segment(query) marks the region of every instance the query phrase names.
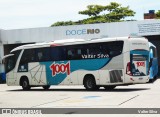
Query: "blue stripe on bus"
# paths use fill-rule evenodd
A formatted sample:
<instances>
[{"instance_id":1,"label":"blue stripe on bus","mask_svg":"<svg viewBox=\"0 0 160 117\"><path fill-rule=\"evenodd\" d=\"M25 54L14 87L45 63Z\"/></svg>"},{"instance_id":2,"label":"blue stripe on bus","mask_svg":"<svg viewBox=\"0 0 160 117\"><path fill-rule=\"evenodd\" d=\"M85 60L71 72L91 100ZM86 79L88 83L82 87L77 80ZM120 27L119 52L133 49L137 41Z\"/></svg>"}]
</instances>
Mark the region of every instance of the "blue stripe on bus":
<instances>
[{"instance_id":1,"label":"blue stripe on bus","mask_svg":"<svg viewBox=\"0 0 160 117\"><path fill-rule=\"evenodd\" d=\"M46 76L48 85L57 85L61 83L67 76L67 73L59 73L54 76L52 76L52 72L50 68L50 65L51 67L52 63L57 64L65 64L69 62L70 62L70 73L71 73L78 70L84 70L93 71L98 70L102 68L106 65L108 64L111 59L110 58L107 58L103 59L94 59L78 60L62 61L46 62L42 62L39 64L45 65L46 69Z\"/></svg>"}]
</instances>

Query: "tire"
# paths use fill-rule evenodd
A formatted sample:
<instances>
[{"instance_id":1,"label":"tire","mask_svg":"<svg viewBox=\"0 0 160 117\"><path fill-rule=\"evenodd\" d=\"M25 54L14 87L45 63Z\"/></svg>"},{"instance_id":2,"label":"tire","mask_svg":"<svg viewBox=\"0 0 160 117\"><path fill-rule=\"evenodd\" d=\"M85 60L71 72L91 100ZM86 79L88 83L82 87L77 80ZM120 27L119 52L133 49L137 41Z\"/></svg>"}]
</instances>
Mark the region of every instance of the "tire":
<instances>
[{"instance_id":1,"label":"tire","mask_svg":"<svg viewBox=\"0 0 160 117\"><path fill-rule=\"evenodd\" d=\"M154 79L157 79L157 75L155 75Z\"/></svg>"},{"instance_id":2,"label":"tire","mask_svg":"<svg viewBox=\"0 0 160 117\"><path fill-rule=\"evenodd\" d=\"M22 80L22 85L21 83L23 90L30 90L31 86L30 88L29 82L27 78L26 78Z\"/></svg>"},{"instance_id":3,"label":"tire","mask_svg":"<svg viewBox=\"0 0 160 117\"><path fill-rule=\"evenodd\" d=\"M104 86L105 90L112 90L117 86Z\"/></svg>"},{"instance_id":4,"label":"tire","mask_svg":"<svg viewBox=\"0 0 160 117\"><path fill-rule=\"evenodd\" d=\"M98 90L100 87L96 85L95 79L92 77L87 77L84 82L84 88L85 86L86 90L90 90L90 91L94 90Z\"/></svg>"},{"instance_id":5,"label":"tire","mask_svg":"<svg viewBox=\"0 0 160 117\"><path fill-rule=\"evenodd\" d=\"M50 85L45 85L47 86L42 86L44 90L48 90L50 87Z\"/></svg>"},{"instance_id":6,"label":"tire","mask_svg":"<svg viewBox=\"0 0 160 117\"><path fill-rule=\"evenodd\" d=\"M153 83L154 81L154 79L149 79L148 83Z\"/></svg>"}]
</instances>

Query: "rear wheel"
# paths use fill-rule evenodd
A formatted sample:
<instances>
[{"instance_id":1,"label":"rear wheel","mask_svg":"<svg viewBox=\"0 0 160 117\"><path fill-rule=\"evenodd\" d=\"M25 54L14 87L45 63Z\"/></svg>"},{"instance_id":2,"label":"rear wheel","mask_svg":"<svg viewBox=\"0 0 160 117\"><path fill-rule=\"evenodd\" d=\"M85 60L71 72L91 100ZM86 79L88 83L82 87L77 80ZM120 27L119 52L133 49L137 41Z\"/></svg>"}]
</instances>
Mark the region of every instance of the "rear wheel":
<instances>
[{"instance_id":1,"label":"rear wheel","mask_svg":"<svg viewBox=\"0 0 160 117\"><path fill-rule=\"evenodd\" d=\"M98 90L100 87L96 85L95 79L92 77L87 77L84 82L84 87L88 90Z\"/></svg>"},{"instance_id":2,"label":"rear wheel","mask_svg":"<svg viewBox=\"0 0 160 117\"><path fill-rule=\"evenodd\" d=\"M147 83L153 83L154 80L153 79L149 79L149 82Z\"/></svg>"},{"instance_id":3,"label":"rear wheel","mask_svg":"<svg viewBox=\"0 0 160 117\"><path fill-rule=\"evenodd\" d=\"M21 85L22 85L23 90L30 90L31 86L30 87L29 82L27 78L24 78L22 81Z\"/></svg>"},{"instance_id":4,"label":"rear wheel","mask_svg":"<svg viewBox=\"0 0 160 117\"><path fill-rule=\"evenodd\" d=\"M45 85L47 86L43 86L44 91L45 90L48 90L50 87L50 85Z\"/></svg>"},{"instance_id":5,"label":"rear wheel","mask_svg":"<svg viewBox=\"0 0 160 117\"><path fill-rule=\"evenodd\" d=\"M105 90L112 90L117 86L104 86Z\"/></svg>"},{"instance_id":6,"label":"rear wheel","mask_svg":"<svg viewBox=\"0 0 160 117\"><path fill-rule=\"evenodd\" d=\"M157 79L157 75L156 76L155 74L154 79Z\"/></svg>"}]
</instances>

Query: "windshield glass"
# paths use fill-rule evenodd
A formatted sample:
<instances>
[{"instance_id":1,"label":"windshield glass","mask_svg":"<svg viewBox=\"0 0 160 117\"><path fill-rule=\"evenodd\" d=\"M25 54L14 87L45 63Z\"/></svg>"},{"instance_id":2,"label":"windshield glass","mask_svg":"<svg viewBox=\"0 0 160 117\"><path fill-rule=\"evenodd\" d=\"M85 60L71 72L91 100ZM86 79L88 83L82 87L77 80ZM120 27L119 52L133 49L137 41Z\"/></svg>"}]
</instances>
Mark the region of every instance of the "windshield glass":
<instances>
[{"instance_id":1,"label":"windshield glass","mask_svg":"<svg viewBox=\"0 0 160 117\"><path fill-rule=\"evenodd\" d=\"M4 63L5 67L5 73L7 73L13 69L14 69L15 63L14 55L12 56L10 56L6 58L5 59Z\"/></svg>"},{"instance_id":2,"label":"windshield glass","mask_svg":"<svg viewBox=\"0 0 160 117\"><path fill-rule=\"evenodd\" d=\"M5 58L4 63L5 69L5 73L7 73L14 69L16 64L16 62L20 53L20 50L10 53L14 55L8 56L9 57Z\"/></svg>"}]
</instances>

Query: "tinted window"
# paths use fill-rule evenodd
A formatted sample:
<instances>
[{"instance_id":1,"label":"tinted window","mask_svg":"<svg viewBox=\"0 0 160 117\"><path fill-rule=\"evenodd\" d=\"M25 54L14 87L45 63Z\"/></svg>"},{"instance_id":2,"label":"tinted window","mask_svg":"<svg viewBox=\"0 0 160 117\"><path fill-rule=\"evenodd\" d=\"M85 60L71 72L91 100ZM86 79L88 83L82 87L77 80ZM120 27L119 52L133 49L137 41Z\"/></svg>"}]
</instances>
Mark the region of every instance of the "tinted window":
<instances>
[{"instance_id":1,"label":"tinted window","mask_svg":"<svg viewBox=\"0 0 160 117\"><path fill-rule=\"evenodd\" d=\"M157 52L156 48L153 48L153 54L156 59L157 57Z\"/></svg>"},{"instance_id":2,"label":"tinted window","mask_svg":"<svg viewBox=\"0 0 160 117\"><path fill-rule=\"evenodd\" d=\"M50 61L51 59L50 48L36 48L35 51L35 61L37 62L41 62ZM34 53L33 52L33 54L34 54Z\"/></svg>"},{"instance_id":3,"label":"tinted window","mask_svg":"<svg viewBox=\"0 0 160 117\"><path fill-rule=\"evenodd\" d=\"M28 72L28 63L31 62L35 62L35 49L28 49L24 50L24 51L22 55L18 69L19 72Z\"/></svg>"},{"instance_id":4,"label":"tinted window","mask_svg":"<svg viewBox=\"0 0 160 117\"><path fill-rule=\"evenodd\" d=\"M89 50L86 45L73 45L65 47L67 48L67 59L70 60L82 59L82 55L84 54L88 54L89 52Z\"/></svg>"},{"instance_id":5,"label":"tinted window","mask_svg":"<svg viewBox=\"0 0 160 117\"><path fill-rule=\"evenodd\" d=\"M51 54L50 52L51 56L51 60L54 61L66 60L67 59L66 56L67 51L66 53L66 47L61 46L59 47L52 47L51 50Z\"/></svg>"},{"instance_id":6,"label":"tinted window","mask_svg":"<svg viewBox=\"0 0 160 117\"><path fill-rule=\"evenodd\" d=\"M70 60L84 59L88 59L105 58L114 57L121 54L123 49L123 41L115 41L113 42L108 42L94 43L84 44L72 45L64 46L50 47L44 48L28 49L24 50L23 54L21 58L20 64L23 64L31 62L38 62L53 61Z\"/></svg>"},{"instance_id":7,"label":"tinted window","mask_svg":"<svg viewBox=\"0 0 160 117\"><path fill-rule=\"evenodd\" d=\"M31 62L35 62L36 58L35 60L35 49L28 49L24 50L24 51L21 58L20 63L21 64L25 64Z\"/></svg>"},{"instance_id":8,"label":"tinted window","mask_svg":"<svg viewBox=\"0 0 160 117\"><path fill-rule=\"evenodd\" d=\"M4 62L5 66L5 71L6 73L14 69L18 58L21 51L22 50L17 50L19 51L15 51L10 54L14 54L14 55L6 58Z\"/></svg>"},{"instance_id":9,"label":"tinted window","mask_svg":"<svg viewBox=\"0 0 160 117\"><path fill-rule=\"evenodd\" d=\"M18 50L13 52L10 54L14 54L14 56L15 62L16 62L18 58L21 51L22 50Z\"/></svg>"},{"instance_id":10,"label":"tinted window","mask_svg":"<svg viewBox=\"0 0 160 117\"><path fill-rule=\"evenodd\" d=\"M120 55L122 53L123 49L123 41L116 41L114 42L110 42L106 43L110 57L114 57Z\"/></svg>"},{"instance_id":11,"label":"tinted window","mask_svg":"<svg viewBox=\"0 0 160 117\"><path fill-rule=\"evenodd\" d=\"M115 42L110 42L96 43L84 44L74 45L66 46L67 54L67 58L68 60L81 59L89 59L104 58L113 57L117 56L121 54L123 50L123 41L115 41L117 42L113 41Z\"/></svg>"},{"instance_id":12,"label":"tinted window","mask_svg":"<svg viewBox=\"0 0 160 117\"><path fill-rule=\"evenodd\" d=\"M19 51L15 51L10 54L15 54L13 56L7 57L4 61L5 67L5 71L6 73L14 69L18 58L21 51L22 50L17 50Z\"/></svg>"},{"instance_id":13,"label":"tinted window","mask_svg":"<svg viewBox=\"0 0 160 117\"><path fill-rule=\"evenodd\" d=\"M10 56L10 57L5 58L4 62L5 68L5 73L7 73L12 70L14 69L15 65L15 60L14 56Z\"/></svg>"},{"instance_id":14,"label":"tinted window","mask_svg":"<svg viewBox=\"0 0 160 117\"><path fill-rule=\"evenodd\" d=\"M151 46L150 49L151 50L153 51L153 57L156 58L157 58L157 49Z\"/></svg>"}]
</instances>

